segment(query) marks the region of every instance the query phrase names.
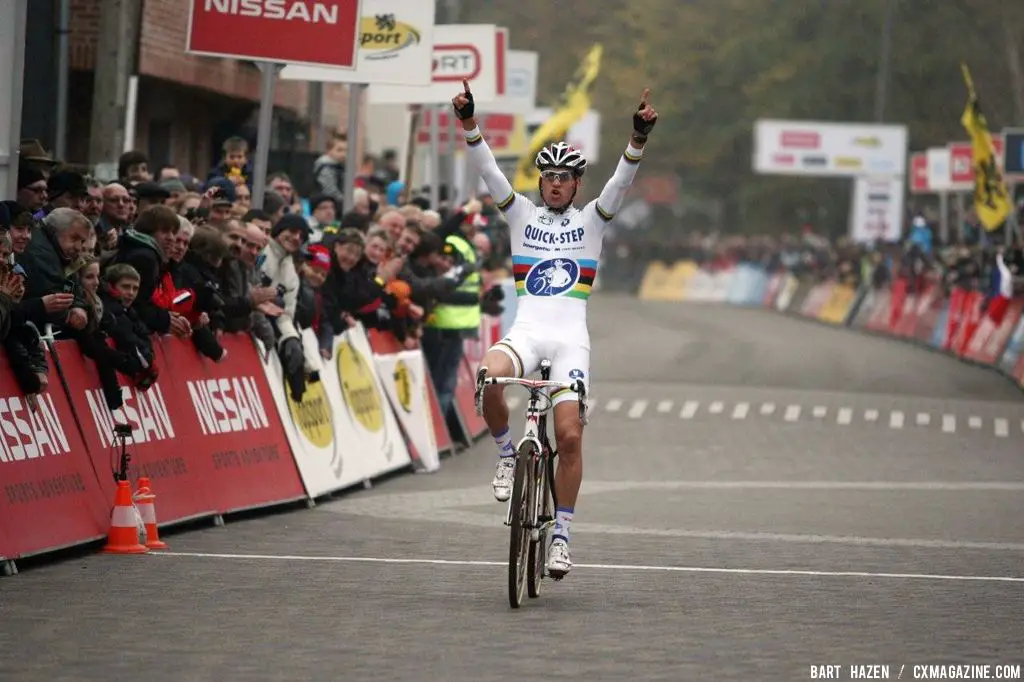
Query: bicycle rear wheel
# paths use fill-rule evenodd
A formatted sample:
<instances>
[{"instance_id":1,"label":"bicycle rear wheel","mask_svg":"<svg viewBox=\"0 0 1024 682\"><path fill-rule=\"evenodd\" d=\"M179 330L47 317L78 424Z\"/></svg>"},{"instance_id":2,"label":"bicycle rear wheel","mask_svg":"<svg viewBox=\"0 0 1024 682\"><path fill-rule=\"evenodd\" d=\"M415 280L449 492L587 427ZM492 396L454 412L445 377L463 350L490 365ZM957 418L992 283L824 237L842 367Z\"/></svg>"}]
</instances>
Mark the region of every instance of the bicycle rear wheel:
<instances>
[{"instance_id":1,"label":"bicycle rear wheel","mask_svg":"<svg viewBox=\"0 0 1024 682\"><path fill-rule=\"evenodd\" d=\"M527 590L529 597L536 598L540 596L542 580L544 576L546 557L548 530L540 530L536 541L530 540L528 561ZM538 506L538 526L544 525L548 520L554 518L554 504L551 492L553 463L549 456L540 460L535 472L536 488L540 495L542 501Z\"/></svg>"},{"instance_id":2,"label":"bicycle rear wheel","mask_svg":"<svg viewBox=\"0 0 1024 682\"><path fill-rule=\"evenodd\" d=\"M508 591L509 601L512 608L519 608L522 601L526 585L527 563L530 531L527 526L529 519L529 485L536 447L532 442L526 442L520 447L516 457L513 488L510 503L510 537L508 575Z\"/></svg>"}]
</instances>

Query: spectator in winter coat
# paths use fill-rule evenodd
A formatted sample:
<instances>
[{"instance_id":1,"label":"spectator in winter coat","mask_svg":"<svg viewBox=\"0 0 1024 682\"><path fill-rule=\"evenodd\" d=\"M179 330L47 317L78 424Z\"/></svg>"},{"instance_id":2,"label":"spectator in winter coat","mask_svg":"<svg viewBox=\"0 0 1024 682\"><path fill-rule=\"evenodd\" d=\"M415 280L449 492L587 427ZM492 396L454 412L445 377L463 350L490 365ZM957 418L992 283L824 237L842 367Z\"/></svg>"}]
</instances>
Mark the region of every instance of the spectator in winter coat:
<instances>
[{"instance_id":1,"label":"spectator in winter coat","mask_svg":"<svg viewBox=\"0 0 1024 682\"><path fill-rule=\"evenodd\" d=\"M124 232L117 251L110 262L130 265L138 272L140 279L138 295L134 305L137 315L152 332L158 334L172 333L183 338L190 335L191 327L187 319L171 309L174 295L173 281L169 272L167 254L173 252L175 238L181 227L179 216L168 206L154 206L141 213L133 229L129 229Z\"/></svg>"},{"instance_id":2,"label":"spectator in winter coat","mask_svg":"<svg viewBox=\"0 0 1024 682\"><path fill-rule=\"evenodd\" d=\"M206 179L208 183L216 178L221 177L230 179L237 177L241 178L242 182L251 188L252 184L252 167L248 158L249 147L247 141L243 138L235 136L226 139L222 146L222 157L220 163L210 170Z\"/></svg>"},{"instance_id":3,"label":"spectator in winter coat","mask_svg":"<svg viewBox=\"0 0 1024 682\"><path fill-rule=\"evenodd\" d=\"M61 327L66 325L74 329L83 329L87 322L86 306L73 276L80 269L84 248L92 227L88 219L79 212L66 208L60 208L53 211L33 230L31 239L26 249L17 259L26 272L24 315L26 319L32 321L41 329L48 323ZM63 295L57 299L45 297Z\"/></svg>"},{"instance_id":4,"label":"spectator in winter coat","mask_svg":"<svg viewBox=\"0 0 1024 682\"><path fill-rule=\"evenodd\" d=\"M132 266L124 264L114 264L107 268L103 276L103 284L100 288L99 297L102 303L102 314L100 328L105 335L113 341L114 347L119 355L116 365L117 369L131 378L138 388L145 390L158 379L158 369L153 365L154 355L149 330L136 313L133 307L140 290L141 278Z\"/></svg>"},{"instance_id":5,"label":"spectator in winter coat","mask_svg":"<svg viewBox=\"0 0 1024 682\"><path fill-rule=\"evenodd\" d=\"M309 256L300 269L301 282L297 305L297 322L301 327L311 329L315 333L322 358L329 360L332 354L334 335L333 327L324 311L322 289L331 268L331 255L325 246L317 244L309 247Z\"/></svg>"},{"instance_id":6,"label":"spectator in winter coat","mask_svg":"<svg viewBox=\"0 0 1024 682\"><path fill-rule=\"evenodd\" d=\"M228 253L228 248L219 230L211 227L199 227L193 235L188 250L177 268L173 279L175 288L179 293L186 290L192 293L192 304L186 316L192 328L192 340L198 351L215 362L221 361L226 353L217 338L217 333L225 330L224 301L221 295L218 271Z\"/></svg>"}]
</instances>

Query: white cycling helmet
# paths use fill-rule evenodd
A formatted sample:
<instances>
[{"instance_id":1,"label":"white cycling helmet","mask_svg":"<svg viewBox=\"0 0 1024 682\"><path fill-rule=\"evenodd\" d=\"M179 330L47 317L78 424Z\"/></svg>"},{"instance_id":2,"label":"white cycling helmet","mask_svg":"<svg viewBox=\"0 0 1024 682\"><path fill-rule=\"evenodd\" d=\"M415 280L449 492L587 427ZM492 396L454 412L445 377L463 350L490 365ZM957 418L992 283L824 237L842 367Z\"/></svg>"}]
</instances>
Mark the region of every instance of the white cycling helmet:
<instances>
[{"instance_id":1,"label":"white cycling helmet","mask_svg":"<svg viewBox=\"0 0 1024 682\"><path fill-rule=\"evenodd\" d=\"M555 142L541 149L535 158L535 165L541 170L556 168L564 168L572 170L577 178L584 174L587 162L583 155L575 148L564 142Z\"/></svg>"}]
</instances>

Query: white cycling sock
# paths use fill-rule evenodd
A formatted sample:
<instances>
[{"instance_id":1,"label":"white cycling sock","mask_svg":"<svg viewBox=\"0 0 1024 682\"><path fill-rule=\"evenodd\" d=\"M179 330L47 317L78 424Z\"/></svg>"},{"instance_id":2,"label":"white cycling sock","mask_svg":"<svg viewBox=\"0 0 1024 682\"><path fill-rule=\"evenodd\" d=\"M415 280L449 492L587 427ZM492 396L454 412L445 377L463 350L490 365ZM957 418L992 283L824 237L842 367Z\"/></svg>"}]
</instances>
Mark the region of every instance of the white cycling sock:
<instances>
[{"instance_id":1,"label":"white cycling sock","mask_svg":"<svg viewBox=\"0 0 1024 682\"><path fill-rule=\"evenodd\" d=\"M565 507L557 507L554 530L552 538L563 538L567 544L570 539L570 526L573 515L573 509Z\"/></svg>"},{"instance_id":2,"label":"white cycling sock","mask_svg":"<svg viewBox=\"0 0 1024 682\"><path fill-rule=\"evenodd\" d=\"M499 456L503 458L506 457L511 457L515 455L515 449L509 427L506 427L504 430L497 434L492 434L499 451Z\"/></svg>"}]
</instances>

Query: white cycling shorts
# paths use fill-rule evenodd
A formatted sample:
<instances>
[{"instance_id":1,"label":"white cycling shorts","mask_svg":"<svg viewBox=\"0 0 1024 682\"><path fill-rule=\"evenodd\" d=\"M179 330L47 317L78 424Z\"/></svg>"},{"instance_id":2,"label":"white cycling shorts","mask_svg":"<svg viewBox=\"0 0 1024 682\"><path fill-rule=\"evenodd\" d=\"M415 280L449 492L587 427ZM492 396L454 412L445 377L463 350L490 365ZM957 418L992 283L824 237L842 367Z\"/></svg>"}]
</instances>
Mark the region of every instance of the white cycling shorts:
<instances>
[{"instance_id":1,"label":"white cycling shorts","mask_svg":"<svg viewBox=\"0 0 1024 682\"><path fill-rule=\"evenodd\" d=\"M506 336L495 344L491 349L500 351L510 358L513 364L516 377L523 378L537 371L543 358L551 361L550 379L554 381L569 382L582 378L588 397L590 390L590 347L588 334L569 334L555 325L546 326L542 329L532 325L519 323L513 325ZM552 402L556 405L562 402L578 400L576 393L569 390L560 390L552 393Z\"/></svg>"}]
</instances>

